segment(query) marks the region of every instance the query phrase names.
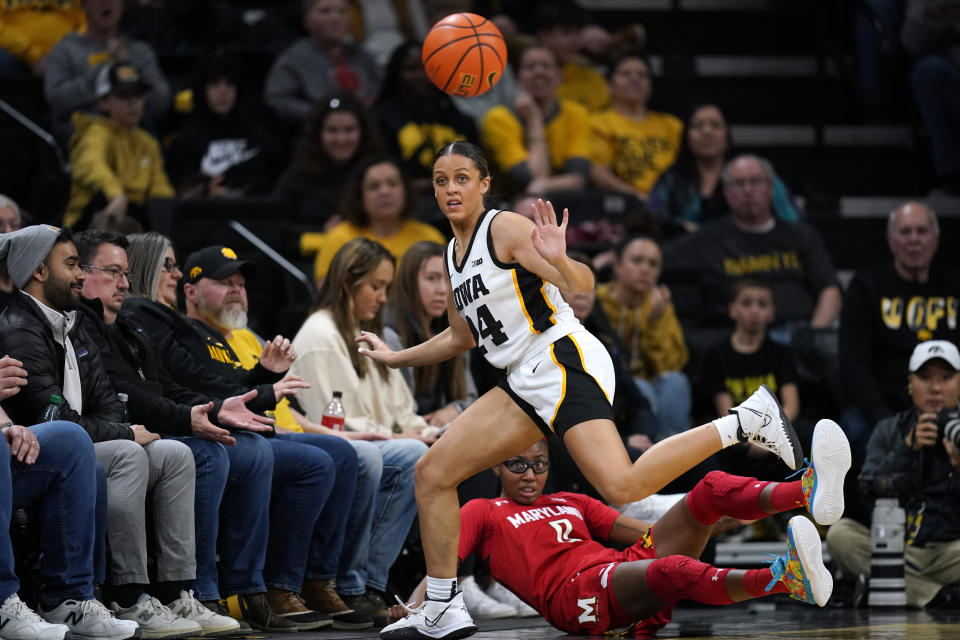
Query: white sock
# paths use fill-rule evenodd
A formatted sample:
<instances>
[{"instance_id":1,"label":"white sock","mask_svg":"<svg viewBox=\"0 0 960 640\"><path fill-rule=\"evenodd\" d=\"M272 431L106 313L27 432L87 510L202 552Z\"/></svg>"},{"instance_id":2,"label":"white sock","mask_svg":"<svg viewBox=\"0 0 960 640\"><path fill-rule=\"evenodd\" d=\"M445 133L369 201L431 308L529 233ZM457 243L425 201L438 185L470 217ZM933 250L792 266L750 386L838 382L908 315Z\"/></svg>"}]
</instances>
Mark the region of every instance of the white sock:
<instances>
[{"instance_id":1,"label":"white sock","mask_svg":"<svg viewBox=\"0 0 960 640\"><path fill-rule=\"evenodd\" d=\"M731 414L714 420L713 423L717 430L722 442L722 447L726 448L737 444L741 441L738 436L738 432L740 428L739 416Z\"/></svg>"},{"instance_id":2,"label":"white sock","mask_svg":"<svg viewBox=\"0 0 960 640\"><path fill-rule=\"evenodd\" d=\"M457 593L457 582L456 578L443 579L427 576L427 598L436 601L448 601Z\"/></svg>"}]
</instances>

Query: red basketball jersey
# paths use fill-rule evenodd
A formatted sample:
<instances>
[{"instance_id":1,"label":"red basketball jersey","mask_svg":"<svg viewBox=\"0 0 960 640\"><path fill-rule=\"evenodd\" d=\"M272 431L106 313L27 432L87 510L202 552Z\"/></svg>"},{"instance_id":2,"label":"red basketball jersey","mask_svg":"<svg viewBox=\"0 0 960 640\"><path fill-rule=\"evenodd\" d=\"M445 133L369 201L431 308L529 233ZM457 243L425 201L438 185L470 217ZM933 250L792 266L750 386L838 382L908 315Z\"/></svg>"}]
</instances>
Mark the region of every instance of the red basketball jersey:
<instances>
[{"instance_id":1,"label":"red basketball jersey","mask_svg":"<svg viewBox=\"0 0 960 640\"><path fill-rule=\"evenodd\" d=\"M542 496L533 505L525 506L506 498L472 500L461 508L461 527L458 557L463 561L472 553L489 562L492 576L542 613L553 592L583 569L600 564L626 560L624 553L606 547L593 538L606 539L619 513L601 502L585 495L561 492Z\"/></svg>"}]
</instances>

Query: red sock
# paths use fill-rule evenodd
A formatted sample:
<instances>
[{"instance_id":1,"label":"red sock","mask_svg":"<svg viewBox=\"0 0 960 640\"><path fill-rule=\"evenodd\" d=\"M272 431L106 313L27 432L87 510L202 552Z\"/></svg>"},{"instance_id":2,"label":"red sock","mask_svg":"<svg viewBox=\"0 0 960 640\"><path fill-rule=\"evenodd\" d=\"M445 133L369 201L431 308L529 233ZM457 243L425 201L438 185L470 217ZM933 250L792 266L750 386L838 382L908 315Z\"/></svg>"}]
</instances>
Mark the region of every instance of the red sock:
<instances>
[{"instance_id":1,"label":"red sock","mask_svg":"<svg viewBox=\"0 0 960 640\"><path fill-rule=\"evenodd\" d=\"M686 556L667 556L653 561L648 568L646 575L648 585L653 592L662 602L672 605L684 598L711 605L723 605L733 603L726 590L725 579L729 569L720 569Z\"/></svg>"},{"instance_id":2,"label":"red sock","mask_svg":"<svg viewBox=\"0 0 960 640\"><path fill-rule=\"evenodd\" d=\"M689 510L695 519L702 524L709 525L716 523L723 515L746 520L762 519L770 515L761 508L759 502L760 494L769 482L734 475L719 471L711 471L687 495L686 499Z\"/></svg>"},{"instance_id":3,"label":"red sock","mask_svg":"<svg viewBox=\"0 0 960 640\"><path fill-rule=\"evenodd\" d=\"M802 485L801 481L778 483L771 492L771 506L778 512L788 511L805 506L805 501L802 490Z\"/></svg>"},{"instance_id":4,"label":"red sock","mask_svg":"<svg viewBox=\"0 0 960 640\"><path fill-rule=\"evenodd\" d=\"M771 569L746 570L743 579L743 585L746 592L752 597L759 597L770 594L781 593L789 593L789 590L783 582L778 580L768 592L766 588L774 578Z\"/></svg>"}]
</instances>

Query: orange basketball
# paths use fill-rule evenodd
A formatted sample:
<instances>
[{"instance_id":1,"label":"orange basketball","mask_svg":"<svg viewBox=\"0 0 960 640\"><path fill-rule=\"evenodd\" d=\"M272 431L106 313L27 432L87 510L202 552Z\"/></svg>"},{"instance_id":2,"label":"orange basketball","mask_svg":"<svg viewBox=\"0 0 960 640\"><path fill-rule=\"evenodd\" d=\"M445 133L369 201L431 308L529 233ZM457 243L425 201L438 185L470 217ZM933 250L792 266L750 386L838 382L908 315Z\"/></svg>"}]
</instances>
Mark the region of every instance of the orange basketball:
<instances>
[{"instance_id":1,"label":"orange basketball","mask_svg":"<svg viewBox=\"0 0 960 640\"><path fill-rule=\"evenodd\" d=\"M507 61L506 45L499 29L488 19L472 13L456 13L448 16L437 22L426 36L422 50L422 61L429 79L445 93L456 96L471 97L485 93L499 81Z\"/></svg>"}]
</instances>

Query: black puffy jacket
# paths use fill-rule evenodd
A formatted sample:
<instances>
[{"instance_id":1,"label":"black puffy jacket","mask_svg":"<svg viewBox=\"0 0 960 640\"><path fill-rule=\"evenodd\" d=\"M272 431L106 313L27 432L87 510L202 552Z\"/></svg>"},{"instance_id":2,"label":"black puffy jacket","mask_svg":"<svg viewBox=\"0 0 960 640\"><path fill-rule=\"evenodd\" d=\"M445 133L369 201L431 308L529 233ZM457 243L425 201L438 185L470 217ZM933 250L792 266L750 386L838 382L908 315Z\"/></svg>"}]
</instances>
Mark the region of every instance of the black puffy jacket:
<instances>
[{"instance_id":1,"label":"black puffy jacket","mask_svg":"<svg viewBox=\"0 0 960 640\"><path fill-rule=\"evenodd\" d=\"M20 424L29 425L39 423L52 395L63 396L65 350L54 338L53 330L44 314L30 297L18 290L0 318L0 351L21 361L28 375L28 383L15 395L4 401L4 407L11 419ZM76 412L64 398L59 418L77 423L85 429L94 442L122 439L133 440L134 434L128 423L122 421L122 406L110 381L96 344L81 327L75 325L68 334L77 358L83 399L82 415Z\"/></svg>"}]
</instances>

